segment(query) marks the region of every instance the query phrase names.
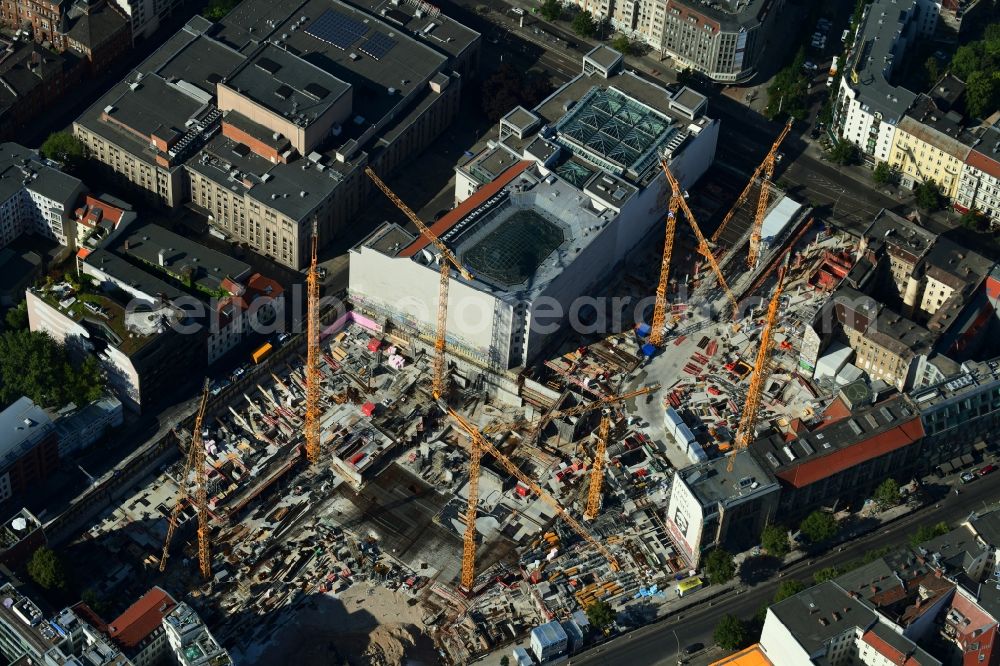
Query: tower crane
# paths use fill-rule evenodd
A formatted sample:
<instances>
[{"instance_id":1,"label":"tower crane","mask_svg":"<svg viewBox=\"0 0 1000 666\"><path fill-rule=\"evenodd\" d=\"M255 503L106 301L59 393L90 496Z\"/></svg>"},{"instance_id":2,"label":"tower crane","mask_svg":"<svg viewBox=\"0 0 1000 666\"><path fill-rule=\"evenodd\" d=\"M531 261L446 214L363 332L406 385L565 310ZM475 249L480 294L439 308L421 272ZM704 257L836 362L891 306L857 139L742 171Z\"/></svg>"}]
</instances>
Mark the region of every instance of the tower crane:
<instances>
[{"instance_id":1,"label":"tower crane","mask_svg":"<svg viewBox=\"0 0 1000 666\"><path fill-rule=\"evenodd\" d=\"M676 218L680 205L681 196L675 193L671 195L668 210L664 248L662 258L661 271L657 288L653 313L652 326L649 337L649 342L658 348L662 344L665 325L667 294L673 246L676 232Z\"/></svg>"},{"instance_id":2,"label":"tower crane","mask_svg":"<svg viewBox=\"0 0 1000 666\"><path fill-rule=\"evenodd\" d=\"M307 460L312 464L316 464L320 457L320 371L319 367L321 353L319 339L319 288L317 263L318 235L317 221L314 217L311 239L311 262L307 280L307 328L308 342L305 374L306 384L306 407L304 429Z\"/></svg>"},{"instance_id":3,"label":"tower crane","mask_svg":"<svg viewBox=\"0 0 1000 666\"><path fill-rule=\"evenodd\" d=\"M596 518L601 505L601 492L604 478L603 473L607 446L610 435L611 424L610 409L605 409L598 429L598 433L588 492L587 505L584 514L585 520L592 520Z\"/></svg>"},{"instance_id":4,"label":"tower crane","mask_svg":"<svg viewBox=\"0 0 1000 666\"><path fill-rule=\"evenodd\" d=\"M512 422L498 422L492 423L481 429L481 434L486 435L527 427L533 424L539 431L548 423L555 419L578 415L617 403L623 402L635 397L651 393L661 388L658 383L619 395L609 395L590 402L577 405L561 410L555 410L550 412L537 421L526 419L517 420Z\"/></svg>"},{"instance_id":5,"label":"tower crane","mask_svg":"<svg viewBox=\"0 0 1000 666\"><path fill-rule=\"evenodd\" d=\"M766 169L769 162L772 177L778 148L790 130L792 122L790 117L785 126L773 144L762 162L758 165L744 189L717 229L711 237L712 243L717 243L725 229L737 211L745 202L749 196L753 185ZM762 184L762 197L766 185ZM770 175L766 180L770 180Z\"/></svg>"},{"instance_id":6,"label":"tower crane","mask_svg":"<svg viewBox=\"0 0 1000 666\"><path fill-rule=\"evenodd\" d=\"M757 354L744 407L735 437L733 454L730 455L727 467L728 471L733 471L735 454L739 451L747 448L754 434L761 400L768 375L773 341L773 331L777 318L787 270L787 255L786 262L778 271L777 283L768 307L766 318L762 331Z\"/></svg>"},{"instance_id":7,"label":"tower crane","mask_svg":"<svg viewBox=\"0 0 1000 666\"><path fill-rule=\"evenodd\" d=\"M435 353L433 361L432 392L436 400L441 400L446 392L446 334L448 297L451 267L455 268L466 280L473 280L473 275L462 266L454 254L436 235L376 174L369 166L364 171L375 184L417 228L421 234L438 249L442 256L439 260L440 277L435 342Z\"/></svg>"},{"instance_id":8,"label":"tower crane","mask_svg":"<svg viewBox=\"0 0 1000 666\"><path fill-rule=\"evenodd\" d=\"M484 437L478 429L450 407L442 405L451 417L472 441L469 447L473 460L477 462L476 457L488 452L508 472L524 484L554 509L561 518L586 542L597 550L609 563L614 571L619 570L619 564L613 554L595 538L554 498ZM475 505L470 503L466 516L467 525L463 542L463 554L461 584L464 590L471 593L473 588L475 564L475 530L474 525L476 510ZM474 526L469 528L470 523Z\"/></svg>"},{"instance_id":9,"label":"tower crane","mask_svg":"<svg viewBox=\"0 0 1000 666\"><path fill-rule=\"evenodd\" d=\"M733 317L734 321L738 319L739 311L739 304L735 296L729 287L704 235L701 230L693 213L688 206L681 189L680 185L670 170L665 160L661 159L661 165L672 190L672 202L675 201L683 211L699 243L699 251L705 256L717 278L721 287L733 306ZM657 298L659 302L659 293Z\"/></svg>"},{"instance_id":10,"label":"tower crane","mask_svg":"<svg viewBox=\"0 0 1000 666\"><path fill-rule=\"evenodd\" d=\"M198 515L198 544L199 566L203 579L208 580L211 576L208 524L207 489L207 474L205 468L205 453L201 432L209 394L209 382L206 377L201 399L194 423L191 440L181 481L182 485L186 484L190 474L194 472L194 497L193 502ZM191 501L191 495L182 488L182 495L177 501L169 517L167 533L158 569L164 572L169 554L169 548L178 523L178 518L186 500Z\"/></svg>"},{"instance_id":11,"label":"tower crane","mask_svg":"<svg viewBox=\"0 0 1000 666\"><path fill-rule=\"evenodd\" d=\"M792 121L790 117L784 128L764 159L763 163L763 176L761 182L760 192L754 222L751 228L747 261L747 266L752 269L756 264L759 256L763 221L767 211L771 190L771 184L777 160L777 148L790 129Z\"/></svg>"}]
</instances>

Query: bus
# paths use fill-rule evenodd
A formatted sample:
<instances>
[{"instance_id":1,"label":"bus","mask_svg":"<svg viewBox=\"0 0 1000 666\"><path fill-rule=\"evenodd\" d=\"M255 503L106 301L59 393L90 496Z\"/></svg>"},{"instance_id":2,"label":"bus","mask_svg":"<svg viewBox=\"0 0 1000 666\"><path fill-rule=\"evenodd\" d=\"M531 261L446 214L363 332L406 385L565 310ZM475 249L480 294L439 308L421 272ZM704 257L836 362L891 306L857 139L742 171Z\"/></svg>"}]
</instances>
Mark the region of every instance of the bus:
<instances>
[{"instance_id":1,"label":"bus","mask_svg":"<svg viewBox=\"0 0 1000 666\"><path fill-rule=\"evenodd\" d=\"M699 576L681 581L678 585L677 592L678 597L682 597L686 594L693 592L703 587L703 581Z\"/></svg>"},{"instance_id":2,"label":"bus","mask_svg":"<svg viewBox=\"0 0 1000 666\"><path fill-rule=\"evenodd\" d=\"M255 364L259 364L272 350L273 348L270 342L267 342L257 349L252 353L252 359Z\"/></svg>"}]
</instances>

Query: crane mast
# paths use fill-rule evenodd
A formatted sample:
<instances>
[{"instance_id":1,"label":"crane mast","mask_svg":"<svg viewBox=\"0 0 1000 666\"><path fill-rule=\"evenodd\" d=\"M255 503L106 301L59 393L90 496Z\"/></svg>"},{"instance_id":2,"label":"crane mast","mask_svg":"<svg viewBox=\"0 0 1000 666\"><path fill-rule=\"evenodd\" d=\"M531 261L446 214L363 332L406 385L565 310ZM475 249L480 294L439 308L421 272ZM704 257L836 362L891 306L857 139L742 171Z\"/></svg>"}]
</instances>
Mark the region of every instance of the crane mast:
<instances>
[{"instance_id":1,"label":"crane mast","mask_svg":"<svg viewBox=\"0 0 1000 666\"><path fill-rule=\"evenodd\" d=\"M672 199L676 199L684 213L690 226L695 234L699 244L699 251L705 256L717 278L721 287L733 306L733 319L737 321L739 314L739 303L728 285L707 241L702 232L693 213L688 206L678 182L670 170L665 160L661 159L661 165L672 190Z\"/></svg>"},{"instance_id":2,"label":"crane mast","mask_svg":"<svg viewBox=\"0 0 1000 666\"><path fill-rule=\"evenodd\" d=\"M439 288L435 338L434 346L435 350L432 367L432 392L436 400L441 400L446 392L446 334L448 297L451 267L455 268L466 280L473 280L473 275L461 265L457 257L437 236L378 176L370 167L365 167L365 173L383 193L415 226L421 234L441 252Z\"/></svg>"},{"instance_id":3,"label":"crane mast","mask_svg":"<svg viewBox=\"0 0 1000 666\"><path fill-rule=\"evenodd\" d=\"M601 504L601 492L604 478L603 473L607 446L610 435L611 423L610 410L605 410L599 426L593 464L590 477L587 505L584 515L585 520L592 520L596 518Z\"/></svg>"},{"instance_id":4,"label":"crane mast","mask_svg":"<svg viewBox=\"0 0 1000 666\"><path fill-rule=\"evenodd\" d=\"M747 448L754 434L762 395L767 377L773 343L773 331L777 318L788 265L783 265L779 270L775 289L768 307L765 323L762 331L757 354L744 407L735 437L734 452L730 456L727 468L732 471L736 452Z\"/></svg>"},{"instance_id":5,"label":"crane mast","mask_svg":"<svg viewBox=\"0 0 1000 666\"><path fill-rule=\"evenodd\" d=\"M308 339L306 372L306 408L304 429L307 460L312 464L318 463L320 456L320 374L319 365L320 361L319 322L319 290L317 261L318 247L318 233L317 222L314 217L311 238L311 262L307 280L308 312L307 333Z\"/></svg>"},{"instance_id":6,"label":"crane mast","mask_svg":"<svg viewBox=\"0 0 1000 666\"><path fill-rule=\"evenodd\" d=\"M771 182L773 178L777 157L777 148L790 130L792 121L790 117L778 138L772 145L762 164L763 168L763 175L758 203L749 241L749 247L747 261L747 266L752 269L756 264L759 257L763 222L768 206L771 190Z\"/></svg>"},{"instance_id":7,"label":"crane mast","mask_svg":"<svg viewBox=\"0 0 1000 666\"><path fill-rule=\"evenodd\" d=\"M518 420L511 422L499 422L491 423L479 431L484 435L490 435L505 431L509 431L534 425L539 431L546 424L554 419L580 415L606 406L626 401L632 398L651 393L659 389L660 385L658 383L619 395L606 396L593 401L561 410L554 410L537 421L526 419Z\"/></svg>"},{"instance_id":8,"label":"crane mast","mask_svg":"<svg viewBox=\"0 0 1000 666\"><path fill-rule=\"evenodd\" d=\"M680 197L674 193L670 199L667 218L666 231L660 276L658 282L654 307L652 325L649 337L649 342L658 348L662 343L664 334L667 298L671 260L676 229L676 218L680 205Z\"/></svg>"},{"instance_id":9,"label":"crane mast","mask_svg":"<svg viewBox=\"0 0 1000 666\"><path fill-rule=\"evenodd\" d=\"M773 164L776 158L777 150L787 135L790 130L792 122L790 117L784 128L772 145L768 153L760 164L756 168L744 189L732 207L727 213L720 225L711 237L712 242L717 243L725 229L737 211L745 202L748 198L754 184L764 171L768 162L771 162L771 176L773 176Z\"/></svg>"},{"instance_id":10,"label":"crane mast","mask_svg":"<svg viewBox=\"0 0 1000 666\"><path fill-rule=\"evenodd\" d=\"M619 565L613 554L587 531L585 527L563 508L561 504L532 479L482 435L478 429L450 407L442 405L451 417L467 434L471 440L469 447L471 453L478 447L482 453L488 453L508 472L524 484L557 512L560 517L587 543L596 549L611 565L612 570L619 570ZM466 541L462 568L464 581L466 570L474 572L474 542L471 549ZM475 515L475 506L466 512L466 521ZM470 532L466 529L466 539Z\"/></svg>"},{"instance_id":11,"label":"crane mast","mask_svg":"<svg viewBox=\"0 0 1000 666\"><path fill-rule=\"evenodd\" d=\"M194 472L195 489L193 502L198 514L198 543L199 567L202 577L207 581L211 575L209 535L208 531L207 474L205 468L205 454L201 432L209 394L209 380L205 378L202 395L193 428L192 437L181 481L184 485L192 471ZM190 495L182 488L182 497L178 498L169 518L167 533L159 565L159 571L164 572L169 554L169 548L178 523L179 514L183 508L185 499L190 499Z\"/></svg>"}]
</instances>

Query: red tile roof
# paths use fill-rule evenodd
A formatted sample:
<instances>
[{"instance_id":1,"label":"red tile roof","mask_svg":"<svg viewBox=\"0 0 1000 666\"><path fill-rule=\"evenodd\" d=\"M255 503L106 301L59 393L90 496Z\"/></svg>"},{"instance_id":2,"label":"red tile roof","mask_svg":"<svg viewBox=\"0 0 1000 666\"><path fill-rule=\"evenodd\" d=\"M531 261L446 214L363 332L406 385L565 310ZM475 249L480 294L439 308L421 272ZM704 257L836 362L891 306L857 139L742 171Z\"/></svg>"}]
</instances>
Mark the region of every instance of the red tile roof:
<instances>
[{"instance_id":1,"label":"red tile roof","mask_svg":"<svg viewBox=\"0 0 1000 666\"><path fill-rule=\"evenodd\" d=\"M88 194L85 199L85 206L76 210L77 218L89 226L95 226L102 219L110 220L115 227L120 223L125 211Z\"/></svg>"},{"instance_id":2,"label":"red tile roof","mask_svg":"<svg viewBox=\"0 0 1000 666\"><path fill-rule=\"evenodd\" d=\"M161 626L163 618L176 606L175 600L162 588L154 587L133 604L108 625L108 635L125 649L133 648L139 645Z\"/></svg>"},{"instance_id":3,"label":"red tile roof","mask_svg":"<svg viewBox=\"0 0 1000 666\"><path fill-rule=\"evenodd\" d=\"M534 162L530 161L520 161L509 168L493 181L483 186L476 192L429 227L438 238L487 200L498 192ZM421 235L397 256L406 257L412 257L430 242Z\"/></svg>"},{"instance_id":4,"label":"red tile roof","mask_svg":"<svg viewBox=\"0 0 1000 666\"><path fill-rule=\"evenodd\" d=\"M823 414L822 421L816 428L817 430L848 417L851 415L851 411L840 397L836 397L830 404Z\"/></svg>"},{"instance_id":5,"label":"red tile roof","mask_svg":"<svg viewBox=\"0 0 1000 666\"><path fill-rule=\"evenodd\" d=\"M272 298L277 298L282 295L283 291L282 286L278 282L259 273L254 273L247 282L247 291L251 293L251 303L257 296L268 296Z\"/></svg>"},{"instance_id":6,"label":"red tile roof","mask_svg":"<svg viewBox=\"0 0 1000 666\"><path fill-rule=\"evenodd\" d=\"M1000 162L976 150L971 150L966 160L966 164L974 168L984 172L995 178L1000 179Z\"/></svg>"},{"instance_id":7,"label":"red tile roof","mask_svg":"<svg viewBox=\"0 0 1000 666\"><path fill-rule=\"evenodd\" d=\"M908 660L906 654L900 651L875 634L872 630L868 630L862 636L862 640L873 648L887 659L898 666L904 666Z\"/></svg>"},{"instance_id":8,"label":"red tile roof","mask_svg":"<svg viewBox=\"0 0 1000 666\"><path fill-rule=\"evenodd\" d=\"M804 487L857 465L913 443L923 438L924 432L918 416L891 429L837 450L829 454L804 461L803 463L776 473L780 478L797 488Z\"/></svg>"}]
</instances>

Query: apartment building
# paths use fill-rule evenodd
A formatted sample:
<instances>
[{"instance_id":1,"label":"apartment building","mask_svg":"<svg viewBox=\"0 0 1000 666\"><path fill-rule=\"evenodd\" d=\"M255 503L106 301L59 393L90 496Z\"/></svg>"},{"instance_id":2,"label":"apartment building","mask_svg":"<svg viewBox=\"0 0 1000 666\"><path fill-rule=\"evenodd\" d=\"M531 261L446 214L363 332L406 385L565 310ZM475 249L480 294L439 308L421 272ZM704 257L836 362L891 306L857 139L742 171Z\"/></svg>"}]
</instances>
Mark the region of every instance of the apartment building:
<instances>
[{"instance_id":1,"label":"apartment building","mask_svg":"<svg viewBox=\"0 0 1000 666\"><path fill-rule=\"evenodd\" d=\"M954 203L955 209L963 213L974 210L995 222L1000 220L1000 130L994 127L989 127L973 141L962 170Z\"/></svg>"},{"instance_id":2,"label":"apartment building","mask_svg":"<svg viewBox=\"0 0 1000 666\"><path fill-rule=\"evenodd\" d=\"M146 38L152 35L159 27L162 21L170 17L178 6L182 4L180 0L114 0L117 7L128 17L132 34L134 39Z\"/></svg>"},{"instance_id":3,"label":"apartment building","mask_svg":"<svg viewBox=\"0 0 1000 666\"><path fill-rule=\"evenodd\" d=\"M963 125L963 119L955 110L944 112L927 95L918 95L912 106L898 124L889 154L889 164L899 170L902 185L910 188L924 181L933 181L937 183L943 195L949 199L956 198L964 165L969 154L973 136Z\"/></svg>"},{"instance_id":4,"label":"apartment building","mask_svg":"<svg viewBox=\"0 0 1000 666\"><path fill-rule=\"evenodd\" d=\"M75 206L85 190L81 181L60 171L42 160L36 152L14 143L2 143L0 147L0 248L23 233L34 234L49 238L64 246L75 247L75 224L71 221Z\"/></svg>"},{"instance_id":5,"label":"apartment building","mask_svg":"<svg viewBox=\"0 0 1000 666\"><path fill-rule=\"evenodd\" d=\"M834 107L833 126L839 137L856 145L869 165L889 160L897 126L916 98L915 94L893 82L894 70L902 61L905 53L913 44L934 34L938 16L938 4L933 0L876 0L867 6L857 37L846 59L847 63Z\"/></svg>"},{"instance_id":6,"label":"apartment building","mask_svg":"<svg viewBox=\"0 0 1000 666\"><path fill-rule=\"evenodd\" d=\"M54 52L26 39L12 40L0 36L0 77L6 85L0 86L0 140L10 140L15 138L20 130L59 100L83 77L86 62L71 54Z\"/></svg>"},{"instance_id":7,"label":"apartment building","mask_svg":"<svg viewBox=\"0 0 1000 666\"><path fill-rule=\"evenodd\" d=\"M76 121L73 128L92 154L111 173L145 193L154 202L173 208L189 201L207 214L210 223L229 240L245 243L258 252L298 270L307 263L312 222L317 221L322 242L335 238L349 223L372 188L362 171L369 165L384 176L424 149L451 121L457 112L462 77L455 68L470 72L478 62L478 34L429 10L402 4L383 14L335 0L290 1L246 0L217 25L196 17Z\"/></svg>"},{"instance_id":8,"label":"apartment building","mask_svg":"<svg viewBox=\"0 0 1000 666\"><path fill-rule=\"evenodd\" d=\"M0 413L0 443L0 502L10 499L13 495L23 493L44 479L56 469L59 463L58 435L49 415L29 398L21 397Z\"/></svg>"}]
</instances>

